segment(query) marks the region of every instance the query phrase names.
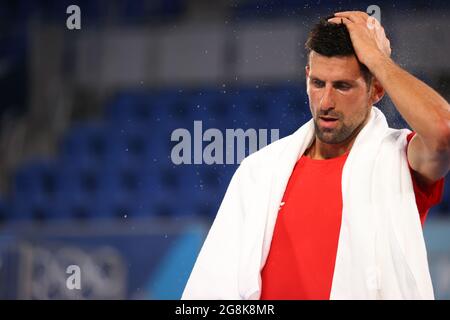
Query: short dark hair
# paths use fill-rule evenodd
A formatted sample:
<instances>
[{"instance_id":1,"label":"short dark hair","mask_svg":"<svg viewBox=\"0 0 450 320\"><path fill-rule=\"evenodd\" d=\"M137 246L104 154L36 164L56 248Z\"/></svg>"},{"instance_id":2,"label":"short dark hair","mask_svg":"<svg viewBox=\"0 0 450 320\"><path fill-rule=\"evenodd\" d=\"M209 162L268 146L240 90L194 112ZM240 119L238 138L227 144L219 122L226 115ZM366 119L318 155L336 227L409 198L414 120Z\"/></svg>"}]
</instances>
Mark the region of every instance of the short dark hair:
<instances>
[{"instance_id":1,"label":"short dark hair","mask_svg":"<svg viewBox=\"0 0 450 320\"><path fill-rule=\"evenodd\" d=\"M327 57L340 56L345 56L356 55L347 27L343 24L330 23L326 20L333 17L333 15L322 20L314 26L310 33L306 42L305 47L308 52L308 58L311 51L314 51ZM368 86L370 86L372 79L372 75L368 68L358 60L361 72Z\"/></svg>"}]
</instances>

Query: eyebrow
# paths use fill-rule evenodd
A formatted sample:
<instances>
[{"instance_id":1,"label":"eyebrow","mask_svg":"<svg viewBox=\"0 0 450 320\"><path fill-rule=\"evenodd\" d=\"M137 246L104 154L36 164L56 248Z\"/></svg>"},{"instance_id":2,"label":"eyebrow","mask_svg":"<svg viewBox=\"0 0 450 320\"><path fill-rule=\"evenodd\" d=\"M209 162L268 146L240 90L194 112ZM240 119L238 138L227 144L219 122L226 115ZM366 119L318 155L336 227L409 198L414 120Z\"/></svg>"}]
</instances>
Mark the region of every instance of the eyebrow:
<instances>
[{"instance_id":1,"label":"eyebrow","mask_svg":"<svg viewBox=\"0 0 450 320\"><path fill-rule=\"evenodd\" d=\"M356 85L357 82L355 80L345 79L342 79L338 80L332 81L333 84L339 84L346 83L352 85ZM322 82L326 82L325 81L313 76L308 77L312 80L317 80Z\"/></svg>"}]
</instances>

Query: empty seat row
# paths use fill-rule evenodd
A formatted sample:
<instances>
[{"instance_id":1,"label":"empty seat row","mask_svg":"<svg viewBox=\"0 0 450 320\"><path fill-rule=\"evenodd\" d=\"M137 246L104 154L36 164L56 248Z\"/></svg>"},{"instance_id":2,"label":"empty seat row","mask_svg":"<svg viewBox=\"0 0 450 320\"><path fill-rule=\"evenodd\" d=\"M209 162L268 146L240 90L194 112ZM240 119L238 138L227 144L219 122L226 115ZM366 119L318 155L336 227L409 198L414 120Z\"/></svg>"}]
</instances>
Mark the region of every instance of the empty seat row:
<instances>
[{"instance_id":1,"label":"empty seat row","mask_svg":"<svg viewBox=\"0 0 450 320\"><path fill-rule=\"evenodd\" d=\"M106 108L106 117L114 123L133 122L142 122L152 126L160 124L169 125L173 122L190 122L194 120L212 121L217 120L233 124L232 120L238 119L240 124L244 124L244 119L255 124L263 125L267 123L277 124L287 112L291 112L291 117L306 108L306 94L297 88L288 89L280 89L275 92L263 89L239 90L229 93L218 92L214 93L206 92L201 92L186 94L174 93L170 95L146 95L142 93L124 93L114 98Z\"/></svg>"},{"instance_id":2,"label":"empty seat row","mask_svg":"<svg viewBox=\"0 0 450 320\"><path fill-rule=\"evenodd\" d=\"M16 219L44 219L86 217L117 217L122 210L128 212L128 216L146 216L158 214L167 215L198 212L209 215L214 214L220 198L225 191L233 172L229 167L221 166L206 166L198 165L187 166L161 165L157 167L140 167L126 166L119 168L114 168L95 166L80 168L71 168L52 161L36 160L18 170L13 183L12 216Z\"/></svg>"}]
</instances>

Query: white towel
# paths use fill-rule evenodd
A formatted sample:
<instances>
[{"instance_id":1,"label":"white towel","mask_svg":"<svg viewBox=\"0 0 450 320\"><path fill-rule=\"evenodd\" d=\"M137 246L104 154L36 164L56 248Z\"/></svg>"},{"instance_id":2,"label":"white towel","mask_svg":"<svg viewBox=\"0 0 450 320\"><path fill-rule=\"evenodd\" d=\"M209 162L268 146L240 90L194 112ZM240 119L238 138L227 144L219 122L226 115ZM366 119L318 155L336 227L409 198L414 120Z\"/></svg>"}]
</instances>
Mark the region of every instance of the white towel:
<instances>
[{"instance_id":1,"label":"white towel","mask_svg":"<svg viewBox=\"0 0 450 320\"><path fill-rule=\"evenodd\" d=\"M382 112L373 106L369 121L357 136L344 166L342 178L343 213L330 299L434 299L422 230L406 156L406 136L410 131L406 129L398 130L389 128ZM213 224L198 257L181 299L259 299L261 292L261 271L267 258L279 207L290 176L296 162L314 140L314 126L312 119L292 134L271 144L246 158L234 174Z\"/></svg>"}]
</instances>

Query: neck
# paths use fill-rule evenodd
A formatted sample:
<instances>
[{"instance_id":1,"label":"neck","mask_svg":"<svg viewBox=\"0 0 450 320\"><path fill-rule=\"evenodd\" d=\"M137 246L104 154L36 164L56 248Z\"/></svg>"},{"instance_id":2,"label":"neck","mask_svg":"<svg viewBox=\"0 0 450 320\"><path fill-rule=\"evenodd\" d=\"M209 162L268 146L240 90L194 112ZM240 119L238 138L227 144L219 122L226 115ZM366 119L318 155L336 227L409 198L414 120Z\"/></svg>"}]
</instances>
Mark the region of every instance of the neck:
<instances>
[{"instance_id":1,"label":"neck","mask_svg":"<svg viewBox=\"0 0 450 320\"><path fill-rule=\"evenodd\" d=\"M305 153L308 156L313 159L320 160L335 158L340 156L344 154L350 150L353 143L355 139L354 138L350 141L339 144L328 144L320 141L316 136L311 146Z\"/></svg>"}]
</instances>

